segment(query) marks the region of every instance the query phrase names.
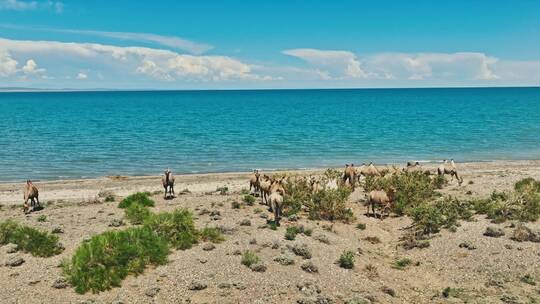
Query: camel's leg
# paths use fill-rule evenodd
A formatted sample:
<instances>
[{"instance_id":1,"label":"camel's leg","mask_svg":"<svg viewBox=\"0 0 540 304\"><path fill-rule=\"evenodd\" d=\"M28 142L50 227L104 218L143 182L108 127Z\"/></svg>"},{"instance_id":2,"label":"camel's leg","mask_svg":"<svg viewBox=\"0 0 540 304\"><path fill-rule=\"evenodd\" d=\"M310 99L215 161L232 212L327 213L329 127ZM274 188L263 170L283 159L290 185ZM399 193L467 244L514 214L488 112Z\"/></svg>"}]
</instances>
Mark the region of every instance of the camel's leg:
<instances>
[{"instance_id":1,"label":"camel's leg","mask_svg":"<svg viewBox=\"0 0 540 304\"><path fill-rule=\"evenodd\" d=\"M23 205L23 211L24 213L28 213L29 210L28 199L25 199L25 201Z\"/></svg>"},{"instance_id":2,"label":"camel's leg","mask_svg":"<svg viewBox=\"0 0 540 304\"><path fill-rule=\"evenodd\" d=\"M168 190L166 185L165 187L164 185L164 199L168 198L167 197L167 190Z\"/></svg>"},{"instance_id":3,"label":"camel's leg","mask_svg":"<svg viewBox=\"0 0 540 304\"><path fill-rule=\"evenodd\" d=\"M174 185L175 184L171 185L171 188L172 196L175 197Z\"/></svg>"},{"instance_id":4,"label":"camel's leg","mask_svg":"<svg viewBox=\"0 0 540 304\"><path fill-rule=\"evenodd\" d=\"M41 207L41 205L39 201L39 197L37 196L36 195L37 206L40 207Z\"/></svg>"}]
</instances>

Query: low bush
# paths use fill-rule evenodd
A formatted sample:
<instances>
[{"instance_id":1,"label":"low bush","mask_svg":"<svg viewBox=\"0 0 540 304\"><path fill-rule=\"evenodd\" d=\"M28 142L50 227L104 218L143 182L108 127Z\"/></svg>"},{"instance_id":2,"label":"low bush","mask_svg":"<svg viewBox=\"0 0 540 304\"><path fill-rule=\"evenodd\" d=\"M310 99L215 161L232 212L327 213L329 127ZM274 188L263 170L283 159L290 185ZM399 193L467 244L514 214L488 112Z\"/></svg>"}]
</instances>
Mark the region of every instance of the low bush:
<instances>
[{"instance_id":1,"label":"low bush","mask_svg":"<svg viewBox=\"0 0 540 304\"><path fill-rule=\"evenodd\" d=\"M209 241L213 243L220 243L224 241L224 237L222 233L218 228L214 227L205 227L200 231L199 235L201 240L204 241Z\"/></svg>"},{"instance_id":2,"label":"low bush","mask_svg":"<svg viewBox=\"0 0 540 304\"><path fill-rule=\"evenodd\" d=\"M291 226L286 228L285 237L286 240L294 240L296 236L300 231L299 231L298 227L294 226Z\"/></svg>"},{"instance_id":3,"label":"low bush","mask_svg":"<svg viewBox=\"0 0 540 304\"><path fill-rule=\"evenodd\" d=\"M366 224L364 223L358 223L356 226L357 229L361 230L365 230L366 228Z\"/></svg>"},{"instance_id":4,"label":"low bush","mask_svg":"<svg viewBox=\"0 0 540 304\"><path fill-rule=\"evenodd\" d=\"M251 267L251 266L260 262L260 258L257 256L255 252L250 250L245 250L242 256L241 263L247 267Z\"/></svg>"},{"instance_id":5,"label":"low bush","mask_svg":"<svg viewBox=\"0 0 540 304\"><path fill-rule=\"evenodd\" d=\"M479 214L485 214L496 223L500 223L509 220L516 220L526 222L537 221L540 217L540 182L530 178L518 181L514 186L515 191L511 192L493 192L489 198L471 201L472 208Z\"/></svg>"},{"instance_id":6,"label":"low bush","mask_svg":"<svg viewBox=\"0 0 540 304\"><path fill-rule=\"evenodd\" d=\"M151 193L147 192L137 192L139 193L132 194L125 198L119 203L118 207L121 208L126 208L130 206L130 205L134 203L138 203L146 207L153 207L155 204L155 202L149 198Z\"/></svg>"},{"instance_id":7,"label":"low bush","mask_svg":"<svg viewBox=\"0 0 540 304\"><path fill-rule=\"evenodd\" d=\"M151 215L151 213L149 209L141 204L137 202L129 205L125 210L125 216L126 218L131 224L136 225L143 224L144 221L148 219Z\"/></svg>"},{"instance_id":8,"label":"low bush","mask_svg":"<svg viewBox=\"0 0 540 304\"><path fill-rule=\"evenodd\" d=\"M247 205L252 206L255 202L255 197L249 194L243 197L243 200Z\"/></svg>"},{"instance_id":9,"label":"low bush","mask_svg":"<svg viewBox=\"0 0 540 304\"><path fill-rule=\"evenodd\" d=\"M413 262L408 258L401 258L403 259L398 259L393 262L392 267L392 268L400 270L403 270Z\"/></svg>"},{"instance_id":10,"label":"low bush","mask_svg":"<svg viewBox=\"0 0 540 304\"><path fill-rule=\"evenodd\" d=\"M81 244L76 250L71 260L67 260L62 263L63 272L65 277L78 293L83 293L90 291L95 293L120 286L121 281L129 274L141 274L147 265L161 265L166 263L169 249L166 240L147 227L138 227L125 230L108 231L93 237L88 241Z\"/></svg>"},{"instance_id":11,"label":"low bush","mask_svg":"<svg viewBox=\"0 0 540 304\"><path fill-rule=\"evenodd\" d=\"M344 187L340 187L336 190L322 190L314 194L311 200L307 204L310 219L323 220L329 220L331 221L338 220L346 222L350 222L354 220L354 216L352 210L347 207L347 200L352 191L348 188Z\"/></svg>"},{"instance_id":12,"label":"low bush","mask_svg":"<svg viewBox=\"0 0 540 304\"><path fill-rule=\"evenodd\" d=\"M354 266L354 252L350 251L344 251L341 255L338 261L339 266L346 269L352 269Z\"/></svg>"},{"instance_id":13,"label":"low bush","mask_svg":"<svg viewBox=\"0 0 540 304\"><path fill-rule=\"evenodd\" d=\"M445 198L447 199L437 201L433 203L422 203L412 208L408 209L407 213L412 219L414 223L413 226L415 229L417 236L427 236L427 235L439 232L441 228L454 229L459 225L458 220L470 220L473 214L469 207L469 204L450 198Z\"/></svg>"},{"instance_id":14,"label":"low bush","mask_svg":"<svg viewBox=\"0 0 540 304\"><path fill-rule=\"evenodd\" d=\"M47 219L46 215L42 215L38 216L36 220L39 222L46 222L47 220Z\"/></svg>"},{"instance_id":15,"label":"low bush","mask_svg":"<svg viewBox=\"0 0 540 304\"><path fill-rule=\"evenodd\" d=\"M30 253L31 255L41 257L48 257L56 255L62 252L63 248L58 241L59 240L58 236L41 231L34 228L22 225L12 220L7 220L0 223L0 244L4 245L10 243L16 244L19 250Z\"/></svg>"},{"instance_id":16,"label":"low bush","mask_svg":"<svg viewBox=\"0 0 540 304\"><path fill-rule=\"evenodd\" d=\"M183 250L188 249L198 242L198 232L194 226L192 214L186 209L178 209L172 212L156 214L151 216L145 221L144 226L149 228L167 241L174 248Z\"/></svg>"},{"instance_id":17,"label":"low bush","mask_svg":"<svg viewBox=\"0 0 540 304\"><path fill-rule=\"evenodd\" d=\"M216 192L218 192L222 195L227 195L229 190L227 186L221 186L223 187L218 187L216 190Z\"/></svg>"}]
</instances>

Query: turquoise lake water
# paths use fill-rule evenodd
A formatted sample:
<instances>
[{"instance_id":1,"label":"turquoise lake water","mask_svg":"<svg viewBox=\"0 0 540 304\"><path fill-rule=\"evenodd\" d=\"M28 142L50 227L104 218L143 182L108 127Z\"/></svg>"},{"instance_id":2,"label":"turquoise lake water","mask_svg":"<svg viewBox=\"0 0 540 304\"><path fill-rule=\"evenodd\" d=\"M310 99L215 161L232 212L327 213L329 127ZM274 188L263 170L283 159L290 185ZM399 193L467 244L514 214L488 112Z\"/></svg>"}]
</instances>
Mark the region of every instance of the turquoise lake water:
<instances>
[{"instance_id":1,"label":"turquoise lake water","mask_svg":"<svg viewBox=\"0 0 540 304\"><path fill-rule=\"evenodd\" d=\"M0 93L0 181L66 179L112 175L158 175L167 167L178 173L246 171L254 169L314 168L372 161L380 163L402 163L408 160L436 161L451 157L459 162L510 159L540 159L540 88L483 88L479 89L391 89L323 90L213 91L72 92Z\"/></svg>"}]
</instances>

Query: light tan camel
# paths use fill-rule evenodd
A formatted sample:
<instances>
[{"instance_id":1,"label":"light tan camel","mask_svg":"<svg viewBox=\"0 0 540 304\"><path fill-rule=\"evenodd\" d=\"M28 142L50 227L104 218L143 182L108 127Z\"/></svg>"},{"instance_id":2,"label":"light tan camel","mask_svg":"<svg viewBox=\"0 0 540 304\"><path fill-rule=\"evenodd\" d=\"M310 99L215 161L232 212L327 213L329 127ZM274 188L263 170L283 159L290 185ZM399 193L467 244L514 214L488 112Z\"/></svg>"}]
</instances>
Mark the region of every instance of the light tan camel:
<instances>
[{"instance_id":1,"label":"light tan camel","mask_svg":"<svg viewBox=\"0 0 540 304\"><path fill-rule=\"evenodd\" d=\"M349 183L353 191L354 191L356 182L356 175L357 173L353 163L350 165L346 164L343 177L343 184L347 185L347 181Z\"/></svg>"},{"instance_id":2,"label":"light tan camel","mask_svg":"<svg viewBox=\"0 0 540 304\"><path fill-rule=\"evenodd\" d=\"M443 175L447 174L451 176L451 181L455 177L460 185L462 184L463 180L459 175L455 164L453 159L449 162L445 159L442 164L438 167L437 171L438 175Z\"/></svg>"},{"instance_id":3,"label":"light tan camel","mask_svg":"<svg viewBox=\"0 0 540 304\"><path fill-rule=\"evenodd\" d=\"M28 202L30 199L32 210L33 211L36 206L40 207L39 196L39 192L36 186L29 180L27 180L25 189L24 194L24 204L23 209L24 213L28 213L30 208L29 204L28 206Z\"/></svg>"},{"instance_id":4,"label":"light tan camel","mask_svg":"<svg viewBox=\"0 0 540 304\"><path fill-rule=\"evenodd\" d=\"M250 176L250 186L249 190L251 194L252 190L253 187L253 191L256 193L260 191L260 174L258 170L254 170L252 174Z\"/></svg>"},{"instance_id":5,"label":"light tan camel","mask_svg":"<svg viewBox=\"0 0 540 304\"><path fill-rule=\"evenodd\" d=\"M281 224L279 223L282 213L283 202L283 198L285 194L285 189L283 185L283 179L279 179L281 180L276 180L272 182L270 189L270 193L269 198L271 208L274 214L274 223L278 226Z\"/></svg>"},{"instance_id":6,"label":"light tan camel","mask_svg":"<svg viewBox=\"0 0 540 304\"><path fill-rule=\"evenodd\" d=\"M369 216L369 209L371 205L374 217L377 217L375 209L375 205L381 206L381 212L380 217L382 221L385 211L388 211L388 216L390 213L391 205L395 198L395 194L396 190L392 187L388 192L383 190L374 190L369 192L368 198L367 212Z\"/></svg>"},{"instance_id":7,"label":"light tan camel","mask_svg":"<svg viewBox=\"0 0 540 304\"><path fill-rule=\"evenodd\" d=\"M174 189L175 178L172 173L172 172L169 168L164 171L164 175L162 177L162 184L164 188L164 199L166 199L169 197L174 198L175 194Z\"/></svg>"}]
</instances>

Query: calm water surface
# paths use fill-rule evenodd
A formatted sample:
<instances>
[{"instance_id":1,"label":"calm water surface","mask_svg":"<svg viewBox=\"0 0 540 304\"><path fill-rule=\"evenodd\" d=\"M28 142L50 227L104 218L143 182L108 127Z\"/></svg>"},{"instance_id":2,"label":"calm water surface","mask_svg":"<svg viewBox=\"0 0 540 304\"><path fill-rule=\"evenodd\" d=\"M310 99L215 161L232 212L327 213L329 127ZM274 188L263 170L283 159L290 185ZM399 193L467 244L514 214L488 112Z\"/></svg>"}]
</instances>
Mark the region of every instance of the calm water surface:
<instances>
[{"instance_id":1,"label":"calm water surface","mask_svg":"<svg viewBox=\"0 0 540 304\"><path fill-rule=\"evenodd\" d=\"M0 181L22 180L28 178L45 180L103 176L116 174L127 175L158 174L168 166L178 173L243 171L254 168L271 169L323 167L370 161L389 163L410 160L438 160L452 157L459 161L514 159L540 159L540 88L488 88L484 89L412 89L224 91L118 92L0 93Z\"/></svg>"}]
</instances>

